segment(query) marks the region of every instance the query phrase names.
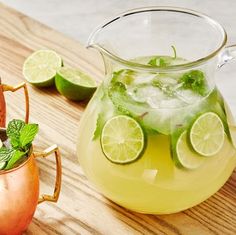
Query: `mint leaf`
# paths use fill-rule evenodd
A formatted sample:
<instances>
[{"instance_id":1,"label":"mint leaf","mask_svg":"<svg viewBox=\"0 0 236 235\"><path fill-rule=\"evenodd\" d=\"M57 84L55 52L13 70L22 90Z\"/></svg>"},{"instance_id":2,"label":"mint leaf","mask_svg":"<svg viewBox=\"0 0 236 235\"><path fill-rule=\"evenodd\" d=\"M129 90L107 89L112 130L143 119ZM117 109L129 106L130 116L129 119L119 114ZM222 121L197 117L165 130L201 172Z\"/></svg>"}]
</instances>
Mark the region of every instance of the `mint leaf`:
<instances>
[{"instance_id":1,"label":"mint leaf","mask_svg":"<svg viewBox=\"0 0 236 235\"><path fill-rule=\"evenodd\" d=\"M158 57L155 57L151 59L148 63L149 65L153 66L157 66L157 61Z\"/></svg>"},{"instance_id":2,"label":"mint leaf","mask_svg":"<svg viewBox=\"0 0 236 235\"><path fill-rule=\"evenodd\" d=\"M20 132L20 145L22 148L29 144L31 144L34 139L35 136L38 132L38 124L26 124L22 129Z\"/></svg>"},{"instance_id":3,"label":"mint leaf","mask_svg":"<svg viewBox=\"0 0 236 235\"><path fill-rule=\"evenodd\" d=\"M171 65L171 60L169 59L173 59L172 60L172 61L177 58L177 54L175 46L172 45L171 47L173 50L174 55L173 58L172 58L169 56L158 56L154 57L151 59L149 59L151 60L147 63L152 66L165 67Z\"/></svg>"},{"instance_id":4,"label":"mint leaf","mask_svg":"<svg viewBox=\"0 0 236 235\"><path fill-rule=\"evenodd\" d=\"M9 160L12 156L14 152L14 149L7 149L6 147L2 147L1 149L0 147L0 162L4 162Z\"/></svg>"},{"instance_id":5,"label":"mint leaf","mask_svg":"<svg viewBox=\"0 0 236 235\"><path fill-rule=\"evenodd\" d=\"M0 162L0 170L2 170L6 167L7 163L8 162Z\"/></svg>"},{"instance_id":6,"label":"mint leaf","mask_svg":"<svg viewBox=\"0 0 236 235\"><path fill-rule=\"evenodd\" d=\"M103 116L101 112L98 116L96 124L96 128L94 132L93 139L94 140L96 140L100 135L102 131L102 129L105 123L104 117Z\"/></svg>"},{"instance_id":7,"label":"mint leaf","mask_svg":"<svg viewBox=\"0 0 236 235\"><path fill-rule=\"evenodd\" d=\"M10 138L12 137L19 136L20 134L21 129L25 126L25 122L21 120L15 119L13 119L13 120L9 122L7 128L6 132L8 137Z\"/></svg>"},{"instance_id":8,"label":"mint leaf","mask_svg":"<svg viewBox=\"0 0 236 235\"><path fill-rule=\"evenodd\" d=\"M159 56L152 58L148 63L149 65L157 67L165 67L170 64L165 58L161 57L157 57Z\"/></svg>"},{"instance_id":9,"label":"mint leaf","mask_svg":"<svg viewBox=\"0 0 236 235\"><path fill-rule=\"evenodd\" d=\"M19 140L20 136L20 132L25 125L25 122L21 120L15 119L13 119L13 120L9 122L7 128L6 133L8 137L9 139L10 137L10 141L13 148L17 148L18 147L20 142Z\"/></svg>"},{"instance_id":10,"label":"mint leaf","mask_svg":"<svg viewBox=\"0 0 236 235\"><path fill-rule=\"evenodd\" d=\"M122 83L126 85L130 85L134 80L135 79L134 77L135 71L128 69L124 69L114 72L113 73L111 83L121 82Z\"/></svg>"},{"instance_id":11,"label":"mint leaf","mask_svg":"<svg viewBox=\"0 0 236 235\"><path fill-rule=\"evenodd\" d=\"M12 156L8 162L5 168L5 170L7 170L13 168L14 165L25 155L26 155L26 152L18 151L20 150L15 150L12 155Z\"/></svg>"},{"instance_id":12,"label":"mint leaf","mask_svg":"<svg viewBox=\"0 0 236 235\"><path fill-rule=\"evenodd\" d=\"M179 81L181 83L183 83L183 87L187 89L191 89L202 96L203 96L207 94L207 85L205 79L204 73L202 71L198 70L192 70L183 74Z\"/></svg>"},{"instance_id":13,"label":"mint leaf","mask_svg":"<svg viewBox=\"0 0 236 235\"><path fill-rule=\"evenodd\" d=\"M27 158L27 154L29 151L33 140L38 131L38 125L36 124L25 124L25 122L21 120L13 119L15 120L10 121L7 127L6 133L8 138L10 139L11 145L9 148L5 147L0 148L0 170L4 169L7 170L13 168L18 161L18 164L20 160L24 161L23 157Z\"/></svg>"}]
</instances>

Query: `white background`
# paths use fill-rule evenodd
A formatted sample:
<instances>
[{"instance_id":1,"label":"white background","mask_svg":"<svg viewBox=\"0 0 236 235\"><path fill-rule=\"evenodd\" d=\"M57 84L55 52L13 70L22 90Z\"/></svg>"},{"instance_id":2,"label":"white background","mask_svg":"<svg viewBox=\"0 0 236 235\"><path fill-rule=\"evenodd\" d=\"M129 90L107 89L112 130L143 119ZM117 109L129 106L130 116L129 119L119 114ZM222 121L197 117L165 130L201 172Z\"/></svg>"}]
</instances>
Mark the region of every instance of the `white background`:
<instances>
[{"instance_id":1,"label":"white background","mask_svg":"<svg viewBox=\"0 0 236 235\"><path fill-rule=\"evenodd\" d=\"M2 2L26 14L79 41L86 45L86 41L90 33L96 26L112 16L132 8L157 5L174 6L189 8L199 11L208 15L220 22L224 27L228 34L228 44L236 44L236 0L0 0ZM236 61L224 67L217 74L217 84L226 98L233 110L234 115L236 115Z\"/></svg>"}]
</instances>

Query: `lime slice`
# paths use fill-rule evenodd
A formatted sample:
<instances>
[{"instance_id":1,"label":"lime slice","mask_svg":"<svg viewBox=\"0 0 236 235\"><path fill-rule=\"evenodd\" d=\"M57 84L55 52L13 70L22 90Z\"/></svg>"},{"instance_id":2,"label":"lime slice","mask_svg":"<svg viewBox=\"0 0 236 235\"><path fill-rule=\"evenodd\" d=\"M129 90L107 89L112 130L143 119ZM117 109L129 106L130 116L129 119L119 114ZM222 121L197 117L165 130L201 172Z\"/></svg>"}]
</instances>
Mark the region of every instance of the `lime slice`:
<instances>
[{"instance_id":1,"label":"lime slice","mask_svg":"<svg viewBox=\"0 0 236 235\"><path fill-rule=\"evenodd\" d=\"M142 129L140 125L133 118L123 115L118 115L108 120L105 124L102 131L101 138L101 143L102 149L105 155L111 162L116 163L123 164L132 162L138 159L142 152L144 148L144 134Z\"/></svg>"},{"instance_id":2,"label":"lime slice","mask_svg":"<svg viewBox=\"0 0 236 235\"><path fill-rule=\"evenodd\" d=\"M93 94L96 89L96 83L93 79L83 72L76 68L67 68L63 67L59 69L58 70L56 76L55 83L58 91L67 98L73 100L83 100L89 98Z\"/></svg>"},{"instance_id":3,"label":"lime slice","mask_svg":"<svg viewBox=\"0 0 236 235\"><path fill-rule=\"evenodd\" d=\"M192 146L196 152L204 156L212 156L218 153L222 147L224 143L224 126L220 118L216 113L212 112L207 112L198 117L193 124L190 131L190 141L192 145Z\"/></svg>"},{"instance_id":4,"label":"lime slice","mask_svg":"<svg viewBox=\"0 0 236 235\"><path fill-rule=\"evenodd\" d=\"M175 160L182 166L188 169L195 169L199 167L203 162L205 159L205 158L196 153L193 149L192 151L191 148L188 143L188 140L187 131L184 131L179 137L176 144L175 150L174 160Z\"/></svg>"},{"instance_id":5,"label":"lime slice","mask_svg":"<svg viewBox=\"0 0 236 235\"><path fill-rule=\"evenodd\" d=\"M60 56L55 52L51 50L40 50L36 51L27 58L24 63L23 68L23 74L26 80L30 83L36 86L43 87L50 86L54 84L54 78L56 74L56 70L62 66L62 60Z\"/></svg>"}]
</instances>

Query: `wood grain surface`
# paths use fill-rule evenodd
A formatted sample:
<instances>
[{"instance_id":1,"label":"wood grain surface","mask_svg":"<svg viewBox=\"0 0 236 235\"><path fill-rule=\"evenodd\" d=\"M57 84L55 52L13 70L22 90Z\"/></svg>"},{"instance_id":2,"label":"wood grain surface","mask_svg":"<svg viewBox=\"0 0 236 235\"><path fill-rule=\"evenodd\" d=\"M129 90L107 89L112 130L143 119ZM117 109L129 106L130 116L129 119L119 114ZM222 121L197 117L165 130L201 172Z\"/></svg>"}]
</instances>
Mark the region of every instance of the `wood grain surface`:
<instances>
[{"instance_id":1,"label":"wood grain surface","mask_svg":"<svg viewBox=\"0 0 236 235\"><path fill-rule=\"evenodd\" d=\"M105 234L109 235L148 234L167 234L208 235L217 234L221 235L236 234L236 171L222 189L216 194L200 205L181 213L161 216L140 214L131 212L113 203L102 196L88 181L84 175L77 161L75 149L77 127L86 104L71 102L63 98L54 88L40 90L29 85L30 101L30 122L40 123L40 132L36 142L36 149L41 150L55 143L59 145L62 154L63 174L63 179L61 195L57 204L49 203L44 203L38 206L33 220L26 234L44 235L53 234ZM4 83L14 85L23 81L22 72L22 65L26 57L36 49L50 48L58 52L62 57L66 65L77 66L89 73L100 82L103 76L103 65L100 57L86 49L77 42L49 28L18 12L0 4L0 75ZM41 193L52 193L55 177L55 166L54 157L39 161L41 180ZM6 94L8 118L24 117L23 92L18 91L14 94Z\"/></svg>"}]
</instances>

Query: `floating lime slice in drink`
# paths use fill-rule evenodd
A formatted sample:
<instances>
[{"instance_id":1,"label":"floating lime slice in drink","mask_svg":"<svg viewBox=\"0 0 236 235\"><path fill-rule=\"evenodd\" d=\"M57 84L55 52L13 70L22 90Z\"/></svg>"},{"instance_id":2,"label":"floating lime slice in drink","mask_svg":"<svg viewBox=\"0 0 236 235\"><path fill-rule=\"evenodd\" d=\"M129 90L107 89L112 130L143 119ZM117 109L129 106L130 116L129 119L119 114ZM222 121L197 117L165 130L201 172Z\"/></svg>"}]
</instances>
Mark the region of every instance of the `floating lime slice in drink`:
<instances>
[{"instance_id":1,"label":"floating lime slice in drink","mask_svg":"<svg viewBox=\"0 0 236 235\"><path fill-rule=\"evenodd\" d=\"M37 51L36 51L27 58L24 63L23 68L23 74L26 80L30 83L36 86L43 87L49 86L53 85L57 69L61 67L62 65L62 60L60 56L55 52L51 50L39 50Z\"/></svg>"},{"instance_id":2,"label":"floating lime slice in drink","mask_svg":"<svg viewBox=\"0 0 236 235\"><path fill-rule=\"evenodd\" d=\"M224 143L224 137L225 139L224 130L224 126L220 118L216 113L212 112L207 112L198 117L193 124L190 130L190 139L192 146L196 152L204 156L212 156L218 153L222 147Z\"/></svg>"},{"instance_id":3,"label":"floating lime slice in drink","mask_svg":"<svg viewBox=\"0 0 236 235\"><path fill-rule=\"evenodd\" d=\"M83 100L89 98L93 94L96 89L96 82L89 76L83 72L76 68L69 68L61 67L57 72L55 82L58 91L67 98L73 100Z\"/></svg>"},{"instance_id":4,"label":"floating lime slice in drink","mask_svg":"<svg viewBox=\"0 0 236 235\"><path fill-rule=\"evenodd\" d=\"M195 169L199 167L203 162L205 159L194 151L188 143L188 136L187 131L184 131L179 137L176 143L176 146L174 150L174 160L175 160L182 166L188 169Z\"/></svg>"},{"instance_id":5,"label":"floating lime slice in drink","mask_svg":"<svg viewBox=\"0 0 236 235\"><path fill-rule=\"evenodd\" d=\"M133 118L123 115L118 115L108 120L105 124L102 131L101 138L101 143L102 149L106 157L111 161L115 163L123 164L132 162L139 158L144 148L144 134L142 129L138 122L136 122Z\"/></svg>"}]
</instances>

